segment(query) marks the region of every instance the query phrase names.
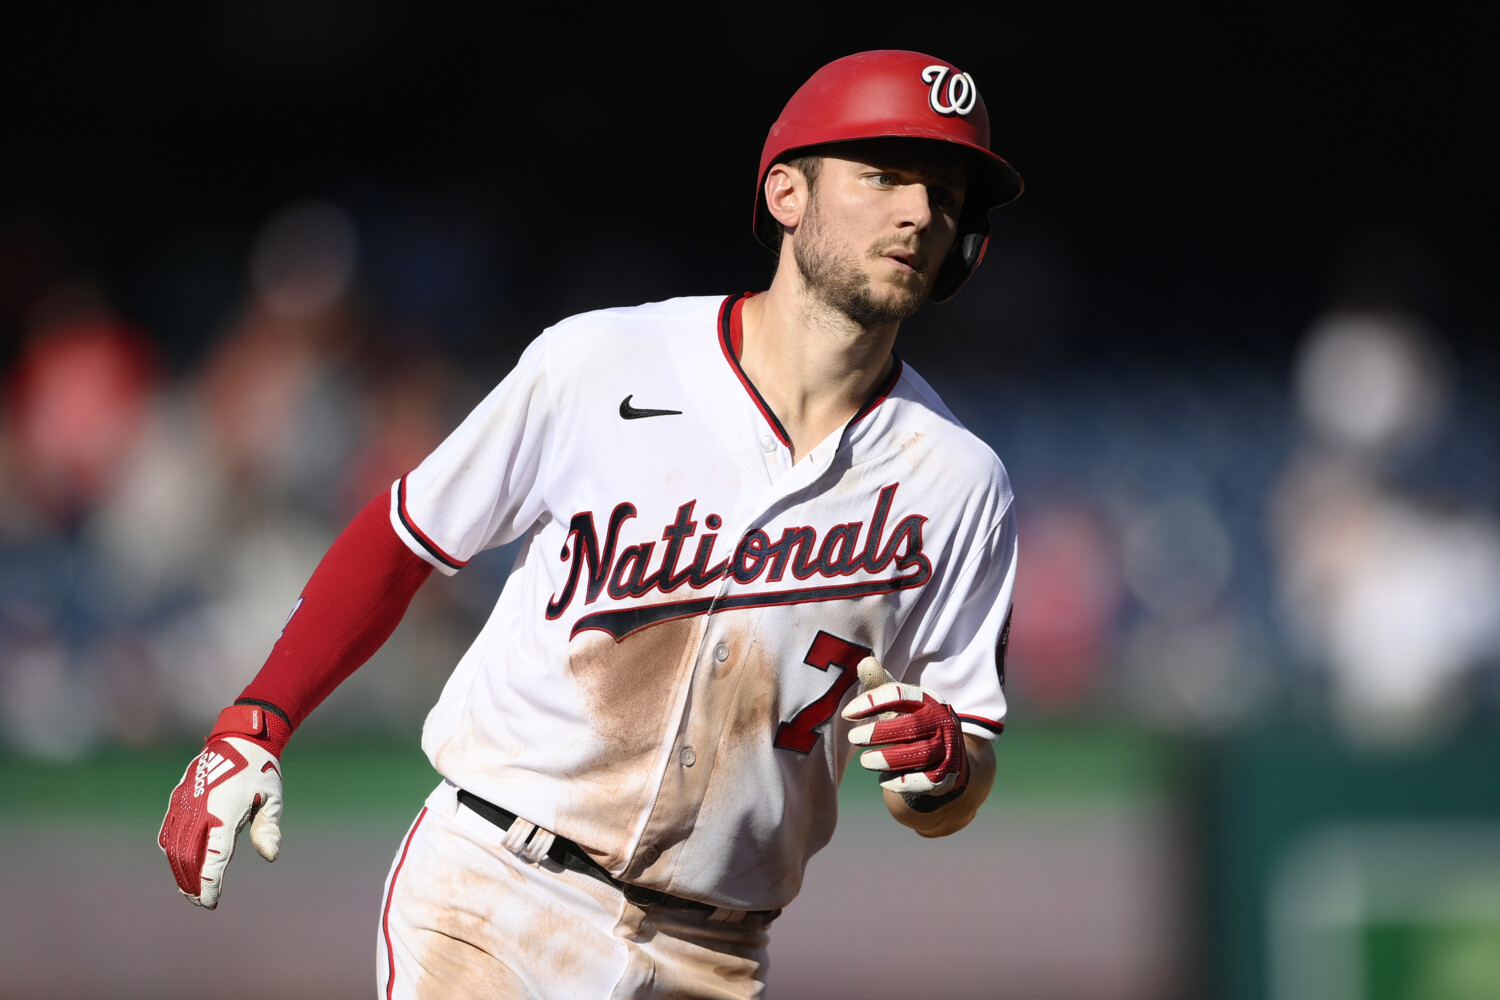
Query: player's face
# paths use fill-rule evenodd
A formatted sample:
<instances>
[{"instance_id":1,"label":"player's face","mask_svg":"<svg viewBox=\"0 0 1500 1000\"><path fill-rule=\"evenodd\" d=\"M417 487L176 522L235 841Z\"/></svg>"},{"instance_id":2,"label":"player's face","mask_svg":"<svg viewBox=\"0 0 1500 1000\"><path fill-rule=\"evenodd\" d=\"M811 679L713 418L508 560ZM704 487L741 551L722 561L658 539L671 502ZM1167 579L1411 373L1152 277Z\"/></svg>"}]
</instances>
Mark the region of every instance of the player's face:
<instances>
[{"instance_id":1,"label":"player's face","mask_svg":"<svg viewBox=\"0 0 1500 1000\"><path fill-rule=\"evenodd\" d=\"M878 141L838 147L839 156L824 155L806 211L793 239L794 258L806 284L817 297L866 327L901 321L915 313L930 292L937 273L956 237L957 221L966 189L966 165L960 153L929 143Z\"/></svg>"}]
</instances>

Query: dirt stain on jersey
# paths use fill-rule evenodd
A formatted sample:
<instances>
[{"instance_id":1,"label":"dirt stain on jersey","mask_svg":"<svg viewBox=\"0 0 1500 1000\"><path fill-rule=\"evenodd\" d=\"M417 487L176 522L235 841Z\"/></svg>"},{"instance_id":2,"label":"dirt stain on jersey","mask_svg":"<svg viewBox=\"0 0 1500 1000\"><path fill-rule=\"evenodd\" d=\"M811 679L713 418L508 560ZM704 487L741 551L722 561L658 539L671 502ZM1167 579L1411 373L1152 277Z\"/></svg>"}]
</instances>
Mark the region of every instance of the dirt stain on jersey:
<instances>
[{"instance_id":1,"label":"dirt stain on jersey","mask_svg":"<svg viewBox=\"0 0 1500 1000\"><path fill-rule=\"evenodd\" d=\"M634 868L625 876L638 883L677 892L682 891L669 883L685 843L699 824L700 811L715 807L710 789L726 766L735 768L734 755L756 753L752 748L757 739L769 741L765 728L775 711L775 674L756 644L754 631L744 625L738 611L709 618L707 645L723 645L727 650L727 659L698 666L687 711L685 729L677 743L696 752L695 764L685 766L679 749L661 782L643 838L660 853L651 866Z\"/></svg>"},{"instance_id":2,"label":"dirt stain on jersey","mask_svg":"<svg viewBox=\"0 0 1500 1000\"><path fill-rule=\"evenodd\" d=\"M898 447L902 457L913 470L921 469L925 463L931 461L932 451L931 443L926 441L924 434L920 431L915 431L899 443Z\"/></svg>"},{"instance_id":3,"label":"dirt stain on jersey","mask_svg":"<svg viewBox=\"0 0 1500 1000\"><path fill-rule=\"evenodd\" d=\"M830 755L838 756L838 740L846 740L847 724L841 725L836 709L833 718L813 729L819 739L807 754L772 746L782 723L796 714L798 706L781 704L780 690L785 670L816 671L803 663L779 663L774 645L751 645L741 663L743 674L720 737L716 772L700 811L700 820L711 820L718 812L742 810L746 788L763 787L768 779L765 769L768 759L781 769L779 779L783 784L780 827L784 842L796 844L827 842L836 818L836 781L829 775ZM797 868L785 868L776 860L757 861L748 856L741 859L748 866L733 873L735 878L745 878L749 872L760 872L774 895L785 883L800 884L802 872ZM830 686L837 680L830 669L820 684Z\"/></svg>"},{"instance_id":4,"label":"dirt stain on jersey","mask_svg":"<svg viewBox=\"0 0 1500 1000\"><path fill-rule=\"evenodd\" d=\"M606 741L597 758L602 767L617 762L629 765L646 749L656 747L677 687L697 649L700 619L692 618L657 624L632 634L618 642L608 635L590 632L578 637L570 646L568 670L587 698L590 719Z\"/></svg>"},{"instance_id":5,"label":"dirt stain on jersey","mask_svg":"<svg viewBox=\"0 0 1500 1000\"><path fill-rule=\"evenodd\" d=\"M660 764L663 739L670 739L676 728L671 716L680 685L688 682L702 632L704 618L691 618L652 625L617 642L604 633L586 632L570 644L568 671L583 695L588 719L601 739L573 776L572 800L560 806L560 825L579 831L571 837L592 851L606 867L623 862L624 839L634 826L644 802L648 783Z\"/></svg>"},{"instance_id":6,"label":"dirt stain on jersey","mask_svg":"<svg viewBox=\"0 0 1500 1000\"><path fill-rule=\"evenodd\" d=\"M720 740L720 752L741 753L759 743L773 740L780 721L777 717L778 668L772 653L754 641L754 632L736 630L735 644L730 647L744 649L743 655L730 659L739 675L732 705L728 706L727 718ZM726 681L729 671L724 671Z\"/></svg>"}]
</instances>

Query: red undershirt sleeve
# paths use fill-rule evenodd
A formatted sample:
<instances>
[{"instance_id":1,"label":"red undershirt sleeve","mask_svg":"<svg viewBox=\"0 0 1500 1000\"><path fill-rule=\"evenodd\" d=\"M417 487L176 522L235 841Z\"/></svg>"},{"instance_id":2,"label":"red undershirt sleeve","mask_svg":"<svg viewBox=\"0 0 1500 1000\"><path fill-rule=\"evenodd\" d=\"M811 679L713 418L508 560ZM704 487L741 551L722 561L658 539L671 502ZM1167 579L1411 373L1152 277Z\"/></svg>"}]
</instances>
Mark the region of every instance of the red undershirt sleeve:
<instances>
[{"instance_id":1,"label":"red undershirt sleeve","mask_svg":"<svg viewBox=\"0 0 1500 1000\"><path fill-rule=\"evenodd\" d=\"M418 589L432 571L431 565L415 555L397 536L389 520L390 494L383 492L374 498L337 538L314 571L265 664L239 697L282 710L293 730L351 673L369 659L392 634Z\"/></svg>"}]
</instances>

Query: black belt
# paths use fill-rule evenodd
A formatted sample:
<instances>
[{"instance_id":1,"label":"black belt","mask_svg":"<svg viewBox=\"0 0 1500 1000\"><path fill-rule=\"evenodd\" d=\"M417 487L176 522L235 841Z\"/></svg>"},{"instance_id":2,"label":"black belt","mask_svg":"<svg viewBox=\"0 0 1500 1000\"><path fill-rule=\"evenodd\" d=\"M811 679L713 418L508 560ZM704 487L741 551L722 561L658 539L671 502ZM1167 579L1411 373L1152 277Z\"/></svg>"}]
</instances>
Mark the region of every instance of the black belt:
<instances>
[{"instance_id":1,"label":"black belt","mask_svg":"<svg viewBox=\"0 0 1500 1000\"><path fill-rule=\"evenodd\" d=\"M657 906L676 909L699 910L711 912L720 908L714 905L669 894L618 880L596 862L576 843L560 836L556 836L547 856L564 867L590 876L616 888L631 902L639 906ZM458 789L457 794L458 802L502 830L508 830L518 817L508 810L482 799L463 789ZM748 911L746 916L760 916L768 922L780 914L781 909Z\"/></svg>"}]
</instances>

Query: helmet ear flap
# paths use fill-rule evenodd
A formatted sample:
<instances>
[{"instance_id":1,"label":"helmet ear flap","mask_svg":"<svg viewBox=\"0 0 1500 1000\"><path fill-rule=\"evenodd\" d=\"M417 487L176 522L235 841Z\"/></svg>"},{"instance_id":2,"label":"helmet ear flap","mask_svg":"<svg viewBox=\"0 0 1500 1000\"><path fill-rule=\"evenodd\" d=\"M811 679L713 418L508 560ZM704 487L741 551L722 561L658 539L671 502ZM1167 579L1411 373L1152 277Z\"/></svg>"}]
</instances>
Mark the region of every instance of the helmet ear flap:
<instances>
[{"instance_id":1,"label":"helmet ear flap","mask_svg":"<svg viewBox=\"0 0 1500 1000\"><path fill-rule=\"evenodd\" d=\"M963 228L938 273L928 300L941 304L959 291L982 260L991 234L991 228L987 213L982 213Z\"/></svg>"}]
</instances>

